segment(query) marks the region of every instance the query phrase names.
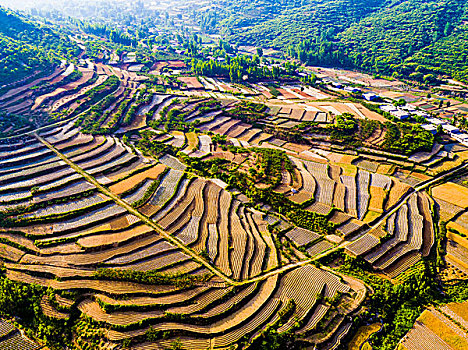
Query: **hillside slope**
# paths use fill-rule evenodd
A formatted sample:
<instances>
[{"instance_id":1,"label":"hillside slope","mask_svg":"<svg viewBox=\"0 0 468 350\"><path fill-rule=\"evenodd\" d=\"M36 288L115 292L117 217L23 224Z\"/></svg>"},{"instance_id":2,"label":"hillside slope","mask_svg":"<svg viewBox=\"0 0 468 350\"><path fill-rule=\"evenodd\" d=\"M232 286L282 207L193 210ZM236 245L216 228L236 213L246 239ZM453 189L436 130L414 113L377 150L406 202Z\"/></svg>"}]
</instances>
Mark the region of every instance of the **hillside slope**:
<instances>
[{"instance_id":1,"label":"hillside slope","mask_svg":"<svg viewBox=\"0 0 468 350\"><path fill-rule=\"evenodd\" d=\"M423 0L310 0L290 2L266 0L257 0L247 3L243 0L216 1L210 10L199 15L200 24L205 31L222 33L230 41L239 45L255 45L280 49L308 64L337 65L390 75L394 74L414 77L421 80L429 73L446 74L467 81L466 71L468 66L462 52L468 48L466 39L467 6L465 1L457 0L427 1Z\"/></svg>"},{"instance_id":2,"label":"hillside slope","mask_svg":"<svg viewBox=\"0 0 468 350\"><path fill-rule=\"evenodd\" d=\"M26 21L13 12L0 7L0 85L8 84L13 81L17 81L38 71L48 70L59 62L59 57L70 57L75 54L76 46L64 37L54 32L50 29L44 26L40 26L34 23Z\"/></svg>"},{"instance_id":3,"label":"hillside slope","mask_svg":"<svg viewBox=\"0 0 468 350\"><path fill-rule=\"evenodd\" d=\"M432 44L425 47L407 59L405 63L407 66L418 65L424 69L444 74L449 74L453 77L467 83L468 79L468 3L465 5L456 25L451 24L450 26L446 27L448 35L444 36Z\"/></svg>"},{"instance_id":4,"label":"hillside slope","mask_svg":"<svg viewBox=\"0 0 468 350\"><path fill-rule=\"evenodd\" d=\"M303 40L321 40L331 36L345 29L381 4L384 0L359 0L355 1L347 0L334 0L330 1L318 0L310 0L306 6L261 6L261 12L252 10L253 4L234 8L233 14L221 22L221 26L226 34L230 34L230 39L244 45L254 45L258 43L266 43L270 46L282 48L288 45L293 45Z\"/></svg>"}]
</instances>

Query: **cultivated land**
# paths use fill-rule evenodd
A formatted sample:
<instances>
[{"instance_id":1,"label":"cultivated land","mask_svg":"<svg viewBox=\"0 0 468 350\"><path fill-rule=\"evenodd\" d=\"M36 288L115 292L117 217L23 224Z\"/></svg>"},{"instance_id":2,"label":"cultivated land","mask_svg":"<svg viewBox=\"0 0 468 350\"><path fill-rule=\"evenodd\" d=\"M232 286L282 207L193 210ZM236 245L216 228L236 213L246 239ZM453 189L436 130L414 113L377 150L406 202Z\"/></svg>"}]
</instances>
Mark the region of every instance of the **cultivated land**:
<instances>
[{"instance_id":1,"label":"cultivated land","mask_svg":"<svg viewBox=\"0 0 468 350\"><path fill-rule=\"evenodd\" d=\"M436 309L425 310L417 320L414 326L406 336L400 342L398 349L425 349L429 348L438 349L465 349L468 345L466 337L466 305L453 303Z\"/></svg>"},{"instance_id":2,"label":"cultivated land","mask_svg":"<svg viewBox=\"0 0 468 350\"><path fill-rule=\"evenodd\" d=\"M2 164L13 165L4 174L3 203L12 213L23 204L29 205L26 212L11 215L7 220L14 231L5 227L1 234L9 249L0 250L8 278L14 281L36 284L54 289L54 298L73 290L83 297L64 308L47 299L41 304L44 314L51 318L68 319L74 308L93 319L108 330L105 337L111 346L128 339L144 343L150 339L150 329L168 331L171 336L151 343L163 346L182 336L184 348L225 347L245 339L246 344L257 336L263 327L276 324L284 331L290 330L304 335L304 340L321 341L313 335L321 331L315 326L326 314L340 324L352 309L332 312L331 306L344 304L356 298L356 288L328 272L309 265L297 264L279 270L278 253L263 213L247 208L228 192L212 182L199 178L186 178L175 160L173 166L154 162L135 172L124 172L129 166L139 164L144 159L131 153L120 142L106 138L96 141L95 157L83 148L72 151L84 135L72 132L70 122L26 137L24 145L2 158ZM127 281L121 274L130 270L141 274L150 273L174 275L173 280L157 285L146 282ZM122 177L110 183L109 174L117 179L120 172ZM31 197L31 187L39 187ZM21 160L22 168L13 166ZM320 301L320 295L331 301ZM303 286L297 288L298 278ZM54 204L54 198L62 198Z\"/></svg>"},{"instance_id":3,"label":"cultivated land","mask_svg":"<svg viewBox=\"0 0 468 350\"><path fill-rule=\"evenodd\" d=\"M465 179L467 148L445 135L434 137L415 122L400 123L379 110L379 103L367 102L328 83L304 83L284 66L279 77L266 77L252 81L228 78L225 74L201 74L184 55L160 60L147 56L149 74L135 73L131 52L110 51L117 62L111 63L97 47L79 47L81 62L63 63L40 79L35 76L1 90L0 109L32 121L17 129L11 122L0 125L0 255L2 282L35 290L31 293L38 319L60 331L68 328L67 341L78 349L201 349L260 348L273 339L326 350L349 343L349 348L367 348L376 337L385 343L391 327L399 330L386 344L396 345L406 331L413 327L398 345L402 349L426 349L429 343L441 349L462 349L468 347L465 304L454 303L452 290L468 279L468 192ZM6 321L0 321L0 349L37 349L43 345L39 332L37 346ZM417 299L438 288L448 288L447 299ZM404 327L396 327L409 307L406 300L417 300ZM10 310L8 319L21 323ZM352 327L355 319L362 321L362 327ZM393 86L381 92L396 94Z\"/></svg>"},{"instance_id":4,"label":"cultivated land","mask_svg":"<svg viewBox=\"0 0 468 350\"><path fill-rule=\"evenodd\" d=\"M11 322L1 319L0 320L0 348L5 349L13 349L36 350L43 349L43 347L33 342L29 339L24 336Z\"/></svg>"},{"instance_id":5,"label":"cultivated land","mask_svg":"<svg viewBox=\"0 0 468 350\"><path fill-rule=\"evenodd\" d=\"M295 333L304 343L323 344L340 339L350 314L363 302L363 286L340 279L331 272L311 266L311 262L344 248L349 255L362 257L376 271L395 278L429 254L435 243L434 223L431 208L433 201L425 192L411 193L413 185L420 183L422 174L396 171L401 164L410 163L409 157L392 158L389 153L347 155L332 147L333 142L328 136L317 143L310 137L311 145L284 140L270 125L287 130L303 120L313 121L325 127L336 123L336 116L346 112L358 118L373 118L372 113L363 113L353 104L326 103L285 105L270 103L260 112L253 112L257 105L242 102L233 95L188 97L182 90L175 95L153 93L149 87L137 91L122 72L113 94L120 94L108 108L102 125L121 124L123 117L114 118L111 114L125 111L119 104L138 106L152 100L143 129L123 141L116 137L85 134L78 124L87 118L72 112L55 125L2 141L1 200L3 210L9 212L3 223L1 253L8 279L53 288L53 296L40 303L44 314L51 318L67 320L77 311L95 321L98 328L105 329L103 340L110 348L129 341L136 350L169 346L179 338L184 348L223 348L233 344L250 345L268 326ZM199 171L191 164L197 158L212 162L220 160L218 172L209 175L222 179L233 170L248 177L259 188L272 190L307 213L320 216L325 221L317 226L246 206L244 198L229 191L223 181L194 176ZM172 113L181 115L185 123L197 122L197 128L189 132L165 132L155 130L157 122ZM433 189L435 200L448 200L455 185L444 184ZM237 120L238 113L262 117L260 127L252 127L248 119ZM398 208L370 232L368 223L386 214L398 204ZM285 154L279 164L269 163L269 152ZM65 307L54 299L66 296L65 290L74 294ZM250 173L252 168L274 177L269 179ZM40 100L60 108L49 96ZM111 68L104 66L98 72L111 72ZM31 113L47 103L42 101ZM105 84L107 78L95 83Z\"/></svg>"}]
</instances>

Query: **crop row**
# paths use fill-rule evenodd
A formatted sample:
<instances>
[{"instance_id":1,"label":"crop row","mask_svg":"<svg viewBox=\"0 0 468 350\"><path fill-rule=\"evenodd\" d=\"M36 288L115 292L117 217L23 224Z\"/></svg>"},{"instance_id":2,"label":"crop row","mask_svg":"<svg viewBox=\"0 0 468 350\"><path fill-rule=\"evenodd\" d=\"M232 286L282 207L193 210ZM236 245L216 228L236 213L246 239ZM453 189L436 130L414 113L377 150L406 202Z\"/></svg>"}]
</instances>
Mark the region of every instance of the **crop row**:
<instances>
[{"instance_id":1,"label":"crop row","mask_svg":"<svg viewBox=\"0 0 468 350\"><path fill-rule=\"evenodd\" d=\"M40 346L23 337L21 334L17 333L0 342L0 348L3 350L35 350L40 348Z\"/></svg>"},{"instance_id":2,"label":"crop row","mask_svg":"<svg viewBox=\"0 0 468 350\"><path fill-rule=\"evenodd\" d=\"M375 245L376 241L368 242L368 247L364 247L366 242L364 238L348 247L348 250L353 251L357 255L363 254L369 251L364 257L368 262L373 264L374 268L385 271L391 276L394 277L408 268L420 259L422 253L426 253L432 245L434 240L434 233L432 229L432 220L427 199L424 194L412 194L406 204L405 204L395 213L390 216L387 220L387 233L392 236L381 244ZM367 236L367 241L371 238Z\"/></svg>"}]
</instances>

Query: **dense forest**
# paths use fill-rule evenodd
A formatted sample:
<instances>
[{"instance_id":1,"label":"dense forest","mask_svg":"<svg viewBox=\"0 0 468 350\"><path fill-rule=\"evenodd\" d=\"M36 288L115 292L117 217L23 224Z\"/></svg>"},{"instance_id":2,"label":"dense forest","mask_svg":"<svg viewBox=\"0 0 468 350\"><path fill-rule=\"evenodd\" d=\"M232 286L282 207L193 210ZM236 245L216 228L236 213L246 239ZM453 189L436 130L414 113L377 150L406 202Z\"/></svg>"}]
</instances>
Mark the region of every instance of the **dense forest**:
<instances>
[{"instance_id":1,"label":"dense forest","mask_svg":"<svg viewBox=\"0 0 468 350\"><path fill-rule=\"evenodd\" d=\"M30 75L37 71L47 71L60 62L60 58L65 57L73 57L77 55L79 48L68 39L56 33L49 28L44 26L42 27L22 19L15 13L0 7L0 52L0 85L19 80L22 78Z\"/></svg>"},{"instance_id":2,"label":"dense forest","mask_svg":"<svg viewBox=\"0 0 468 350\"><path fill-rule=\"evenodd\" d=\"M464 81L468 81L468 64L466 59L467 41L468 6L464 0L429 1L425 0L313 0L291 1L257 0L252 1L240 0L217 0L211 8L197 14L202 29L207 32L223 34L231 43L239 45L252 45L279 49L305 63L332 66L336 65L359 69L380 74L408 77L429 83L438 75L449 75Z\"/></svg>"}]
</instances>

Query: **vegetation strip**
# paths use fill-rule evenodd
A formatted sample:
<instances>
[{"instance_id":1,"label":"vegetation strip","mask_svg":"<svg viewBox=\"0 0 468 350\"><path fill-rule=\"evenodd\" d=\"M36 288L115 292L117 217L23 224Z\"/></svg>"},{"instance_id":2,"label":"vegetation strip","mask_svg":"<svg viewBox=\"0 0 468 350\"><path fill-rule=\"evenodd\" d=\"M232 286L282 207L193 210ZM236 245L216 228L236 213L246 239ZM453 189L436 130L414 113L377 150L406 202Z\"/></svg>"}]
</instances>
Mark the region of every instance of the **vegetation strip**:
<instances>
[{"instance_id":1,"label":"vegetation strip","mask_svg":"<svg viewBox=\"0 0 468 350\"><path fill-rule=\"evenodd\" d=\"M216 275L221 278L230 285L243 285L264 280L272 276L286 272L295 268L309 264L343 248L350 244L352 242L346 242L312 258L295 263L286 265L280 268L272 270L267 273L257 276L257 277L240 281L235 281L225 275L212 265L168 233L161 229L159 226L137 210L115 195L83 170L71 161L64 155L57 150L49 143L39 136L40 135L35 134L36 138L55 153L71 167L77 172L81 174L84 178L93 184L120 206L124 208L130 213L136 216L152 228L167 240L178 247L184 252L203 265Z\"/></svg>"},{"instance_id":2,"label":"vegetation strip","mask_svg":"<svg viewBox=\"0 0 468 350\"><path fill-rule=\"evenodd\" d=\"M55 153L72 168L83 176L88 181L93 184L105 194L130 213L136 216L151 227L168 241L178 247L184 252L203 265L216 275L228 283L234 285L238 284L238 283L227 277L195 253L169 234L162 230L159 226L137 210L114 194L109 190L103 186L95 179L71 161L40 136L36 134L34 135L38 140Z\"/></svg>"},{"instance_id":3,"label":"vegetation strip","mask_svg":"<svg viewBox=\"0 0 468 350\"><path fill-rule=\"evenodd\" d=\"M466 169L468 166L468 162L459 166L447 173L445 173L435 177L431 180L416 187L399 200L399 203L390 211L386 213L372 226L370 231L377 229L385 220L393 214L397 212L407 201L413 193L419 192L433 185L446 177L451 177L455 174Z\"/></svg>"}]
</instances>

